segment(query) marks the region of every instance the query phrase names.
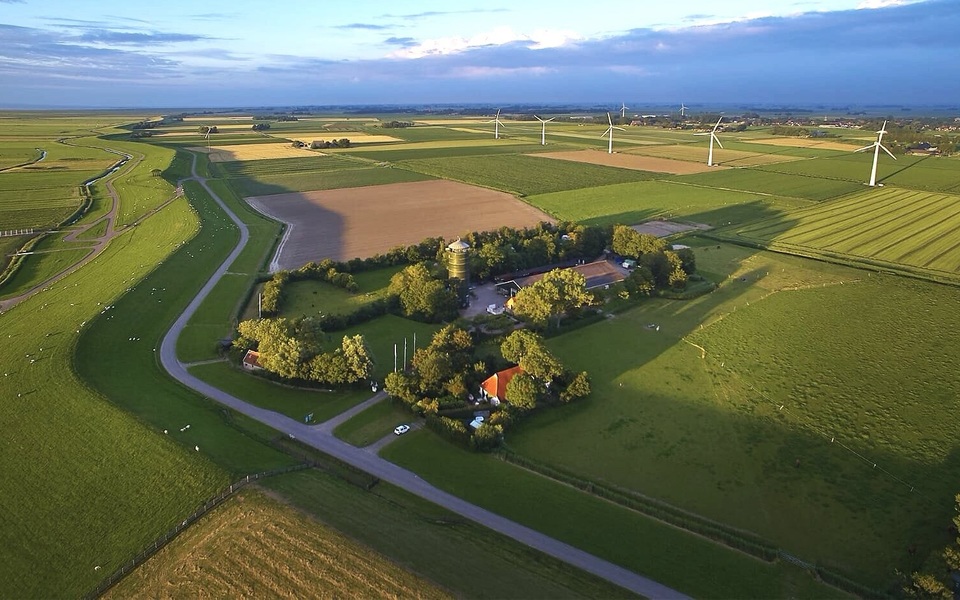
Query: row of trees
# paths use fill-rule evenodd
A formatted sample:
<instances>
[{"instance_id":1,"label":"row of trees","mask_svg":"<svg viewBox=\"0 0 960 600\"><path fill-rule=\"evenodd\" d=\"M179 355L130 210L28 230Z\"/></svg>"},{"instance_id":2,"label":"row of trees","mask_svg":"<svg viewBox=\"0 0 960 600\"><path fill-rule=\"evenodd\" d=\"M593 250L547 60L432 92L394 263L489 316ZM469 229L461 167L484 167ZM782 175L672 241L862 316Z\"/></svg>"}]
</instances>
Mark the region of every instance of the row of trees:
<instances>
[{"instance_id":1,"label":"row of trees","mask_svg":"<svg viewBox=\"0 0 960 600\"><path fill-rule=\"evenodd\" d=\"M459 301L456 291L449 286L445 270L441 267L434 272L430 271L425 263L419 263L406 267L391 278L387 293L397 297L403 315L420 321L433 322L449 321L457 317Z\"/></svg>"},{"instance_id":2,"label":"row of trees","mask_svg":"<svg viewBox=\"0 0 960 600\"><path fill-rule=\"evenodd\" d=\"M649 295L654 289L682 289L686 286L688 279L696 270L695 252L688 248L673 251L668 249L665 241L652 235L640 233L628 226L616 225L613 230L611 248L617 254L637 260L638 265L624 284L629 294Z\"/></svg>"},{"instance_id":3,"label":"row of trees","mask_svg":"<svg viewBox=\"0 0 960 600\"><path fill-rule=\"evenodd\" d=\"M283 270L276 272L264 285L260 302L261 313L268 315L275 315L280 311L285 294L286 286L289 282L307 280L314 280L327 282L354 294L360 288L351 274L338 270L339 264L329 259L325 259L318 262L310 262L293 271Z\"/></svg>"},{"instance_id":4,"label":"row of trees","mask_svg":"<svg viewBox=\"0 0 960 600\"><path fill-rule=\"evenodd\" d=\"M252 127L252 131L265 131L270 129L271 127L270 123L261 122L259 123L255 123Z\"/></svg>"},{"instance_id":5,"label":"row of trees","mask_svg":"<svg viewBox=\"0 0 960 600\"><path fill-rule=\"evenodd\" d=\"M294 319L281 318L246 320L238 325L239 336L233 345L241 352L256 348L260 355L259 362L266 371L284 379L318 383L335 386L352 384L368 380L373 374L374 361L362 335L344 336L339 347L324 352L323 344L324 336L317 320L309 317L302 317Z\"/></svg>"},{"instance_id":6,"label":"row of trees","mask_svg":"<svg viewBox=\"0 0 960 600\"><path fill-rule=\"evenodd\" d=\"M351 141L345 137L341 139L325 140L320 140L312 141L310 145L311 149L347 148L351 148Z\"/></svg>"}]
</instances>

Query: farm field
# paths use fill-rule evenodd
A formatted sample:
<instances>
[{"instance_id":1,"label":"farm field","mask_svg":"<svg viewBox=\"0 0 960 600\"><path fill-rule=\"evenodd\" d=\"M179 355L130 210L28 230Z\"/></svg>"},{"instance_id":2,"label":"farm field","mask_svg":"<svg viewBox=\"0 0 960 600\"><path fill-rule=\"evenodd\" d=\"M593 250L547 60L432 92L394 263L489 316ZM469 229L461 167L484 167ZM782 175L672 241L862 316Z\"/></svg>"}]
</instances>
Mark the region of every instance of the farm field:
<instances>
[{"instance_id":1,"label":"farm field","mask_svg":"<svg viewBox=\"0 0 960 600\"><path fill-rule=\"evenodd\" d=\"M452 237L475 230L493 229L504 225L518 227L533 225L549 218L539 211L518 201L506 194L450 181L428 181L336 190L265 196L246 198L247 202L266 215L291 225L276 261L279 268L297 268L307 262L328 258L339 260L372 256L397 246L417 243L427 236Z\"/></svg>"},{"instance_id":2,"label":"farm field","mask_svg":"<svg viewBox=\"0 0 960 600\"><path fill-rule=\"evenodd\" d=\"M445 598L450 597L428 581L407 572L382 556L336 532L258 489L253 489L239 494L207 515L127 577L107 594L107 598L188 596L193 597L244 596L301 597L306 590L322 590L323 594L343 598L402 597L415 590L418 598Z\"/></svg>"},{"instance_id":3,"label":"farm field","mask_svg":"<svg viewBox=\"0 0 960 600\"><path fill-rule=\"evenodd\" d=\"M893 582L893 568L917 568L927 554L946 543L942 525L949 520L960 464L955 461L950 426L940 418L958 391L950 374L959 366L949 351L958 318L950 308L950 288L731 246L696 243L699 270L723 284L717 291L692 301L653 300L607 321L551 339L550 346L564 363L590 372L594 392L587 402L544 413L520 428L508 441L513 451L585 478L627 488L760 535L805 560L839 568L858 580L881 588ZM913 543L918 549L914 559L906 552Z\"/></svg>"},{"instance_id":4,"label":"farm field","mask_svg":"<svg viewBox=\"0 0 960 600\"><path fill-rule=\"evenodd\" d=\"M705 186L720 189L738 190L780 197L790 197L816 201L821 201L861 190L862 186L855 182L827 179L806 175L799 175L744 168L733 170L712 170L705 173L675 178L674 181Z\"/></svg>"},{"instance_id":5,"label":"farm field","mask_svg":"<svg viewBox=\"0 0 960 600\"><path fill-rule=\"evenodd\" d=\"M764 153L732 149L728 142L723 149L715 145L713 156L715 165L730 167L746 167L800 160L800 157L779 154L773 155ZM667 145L645 146L631 152L635 154L684 161L706 163L708 155L708 142L698 144Z\"/></svg>"},{"instance_id":6,"label":"farm field","mask_svg":"<svg viewBox=\"0 0 960 600\"><path fill-rule=\"evenodd\" d=\"M782 146L800 148L809 148L842 151L853 151L860 147L852 142L844 142L831 139L807 138L783 137L771 137L767 138L744 139L743 141L749 143L757 143L772 146Z\"/></svg>"},{"instance_id":7,"label":"farm field","mask_svg":"<svg viewBox=\"0 0 960 600\"><path fill-rule=\"evenodd\" d=\"M632 170L564 161L550 160L524 155L486 155L488 156L454 157L443 159L424 159L400 161L399 165L425 174L488 187L523 196L560 191L595 187L649 179L652 175Z\"/></svg>"},{"instance_id":8,"label":"farm field","mask_svg":"<svg viewBox=\"0 0 960 600\"><path fill-rule=\"evenodd\" d=\"M702 163L685 162L683 161L617 153L611 154L588 150L583 151L549 152L538 154L539 157L601 165L661 173L667 173L680 175L705 172L713 169Z\"/></svg>"},{"instance_id":9,"label":"farm field","mask_svg":"<svg viewBox=\"0 0 960 600\"><path fill-rule=\"evenodd\" d=\"M312 154L317 154L317 151L301 148L297 148L288 143L260 143L256 144L227 145L204 147L189 147L190 151L207 153L212 163L287 158L295 158L308 156Z\"/></svg>"},{"instance_id":10,"label":"farm field","mask_svg":"<svg viewBox=\"0 0 960 600\"><path fill-rule=\"evenodd\" d=\"M809 204L803 200L765 196L759 197L754 193L689 185L675 181L644 181L525 197L526 201L561 221L580 221L591 224L634 224L656 218L686 220L718 227L734 223L742 223L767 216L782 214L786 209Z\"/></svg>"},{"instance_id":11,"label":"farm field","mask_svg":"<svg viewBox=\"0 0 960 600\"><path fill-rule=\"evenodd\" d=\"M375 144L398 142L403 141L398 138L388 135L374 134L365 132L332 130L311 130L307 131L293 130L281 131L270 130L268 134L272 137L277 137L290 140L298 140L308 144L316 140L349 139L352 144Z\"/></svg>"},{"instance_id":12,"label":"farm field","mask_svg":"<svg viewBox=\"0 0 960 600\"><path fill-rule=\"evenodd\" d=\"M957 236L960 226L960 196L889 188L881 188L855 193L823 205L791 211L782 215L750 224L736 230L736 236L770 245L775 248L836 257L845 257L877 264L898 264L955 277L960 273L960 241Z\"/></svg>"}]
</instances>

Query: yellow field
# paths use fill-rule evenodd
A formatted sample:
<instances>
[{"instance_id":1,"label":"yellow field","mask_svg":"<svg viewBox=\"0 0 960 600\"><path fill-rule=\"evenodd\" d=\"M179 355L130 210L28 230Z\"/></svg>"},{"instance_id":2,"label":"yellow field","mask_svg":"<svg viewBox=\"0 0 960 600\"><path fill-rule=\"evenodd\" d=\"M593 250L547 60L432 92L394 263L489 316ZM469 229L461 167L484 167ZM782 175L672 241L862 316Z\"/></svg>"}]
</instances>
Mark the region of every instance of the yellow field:
<instances>
[{"instance_id":1,"label":"yellow field","mask_svg":"<svg viewBox=\"0 0 960 600\"><path fill-rule=\"evenodd\" d=\"M492 119L492 116L491 119L484 118L480 119L472 119L468 118L460 119L438 119L422 120L418 119L414 121L417 125L475 125L482 124Z\"/></svg>"},{"instance_id":2,"label":"yellow field","mask_svg":"<svg viewBox=\"0 0 960 600\"><path fill-rule=\"evenodd\" d=\"M850 151L857 149L858 146L833 140L828 140L813 138L776 137L774 138L753 138L739 140L748 143L757 143L785 147L810 148L815 148L831 150Z\"/></svg>"},{"instance_id":3,"label":"yellow field","mask_svg":"<svg viewBox=\"0 0 960 600\"><path fill-rule=\"evenodd\" d=\"M714 146L714 162L721 165L732 166L754 166L800 160L802 158L780 155L774 155L724 149ZM636 154L696 162L706 162L708 154L707 141L702 145L686 145L650 146L629 151Z\"/></svg>"},{"instance_id":4,"label":"yellow field","mask_svg":"<svg viewBox=\"0 0 960 600\"><path fill-rule=\"evenodd\" d=\"M711 171L715 167L709 167L703 162L682 161L678 160L634 154L618 153L610 154L606 152L597 150L582 150L576 151L540 153L534 156L549 158L639 170L682 175Z\"/></svg>"},{"instance_id":5,"label":"yellow field","mask_svg":"<svg viewBox=\"0 0 960 600\"><path fill-rule=\"evenodd\" d=\"M403 140L387 135L375 134L371 134L364 132L348 131L322 130L305 132L297 131L283 131L267 132L271 137L275 137L292 140L298 140L308 143L313 141L338 139L347 138L353 143L372 143L399 142Z\"/></svg>"},{"instance_id":6,"label":"yellow field","mask_svg":"<svg viewBox=\"0 0 960 600\"><path fill-rule=\"evenodd\" d=\"M223 115L211 115L207 116L200 116L184 117L183 122L195 122L201 124L205 122L232 121L253 121L253 115L221 116Z\"/></svg>"},{"instance_id":7,"label":"yellow field","mask_svg":"<svg viewBox=\"0 0 960 600\"><path fill-rule=\"evenodd\" d=\"M321 153L302 148L296 148L288 143L268 143L264 144L247 144L204 147L190 147L189 150L207 153L211 161L216 163L238 161L271 159L280 158L293 158L309 156L316 156Z\"/></svg>"},{"instance_id":8,"label":"yellow field","mask_svg":"<svg viewBox=\"0 0 960 600\"><path fill-rule=\"evenodd\" d=\"M389 146L389 150L407 150L460 147L499 146L528 144L529 142L521 140L494 139L491 134L490 139L464 140L443 140L420 142L401 143ZM373 146L368 148L353 148L349 149L349 153L356 153L366 151L381 151L385 148ZM336 149L325 150L336 154Z\"/></svg>"},{"instance_id":9,"label":"yellow field","mask_svg":"<svg viewBox=\"0 0 960 600\"><path fill-rule=\"evenodd\" d=\"M241 493L207 515L106 593L106 598L318 598L446 598L445 594L431 583L405 571L382 556L257 490Z\"/></svg>"}]
</instances>

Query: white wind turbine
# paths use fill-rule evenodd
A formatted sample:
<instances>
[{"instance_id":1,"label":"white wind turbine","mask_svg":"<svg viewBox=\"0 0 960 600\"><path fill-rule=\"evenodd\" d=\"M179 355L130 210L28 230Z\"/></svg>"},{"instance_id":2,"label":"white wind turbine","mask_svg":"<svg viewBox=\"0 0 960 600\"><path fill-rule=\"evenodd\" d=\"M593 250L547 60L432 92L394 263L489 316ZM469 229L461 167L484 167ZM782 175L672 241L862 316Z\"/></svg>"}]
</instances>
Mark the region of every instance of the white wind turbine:
<instances>
[{"instance_id":1,"label":"white wind turbine","mask_svg":"<svg viewBox=\"0 0 960 600\"><path fill-rule=\"evenodd\" d=\"M876 176L879 152L881 148L896 161L896 158L887 148L882 145L882 136L886 133L885 129L886 121L884 121L883 125L878 132L878 138L876 142L855 151L856 152L861 152L873 148L874 150L874 155L869 186L876 186Z\"/></svg>"},{"instance_id":2,"label":"white wind turbine","mask_svg":"<svg viewBox=\"0 0 960 600\"><path fill-rule=\"evenodd\" d=\"M723 148L719 139L716 135L717 130L723 117L721 116L712 130L709 132L694 134L697 135L710 135L710 141L707 165L710 166L714 166L713 159L713 145L715 141L720 148Z\"/></svg>"},{"instance_id":3,"label":"white wind turbine","mask_svg":"<svg viewBox=\"0 0 960 600\"><path fill-rule=\"evenodd\" d=\"M623 128L613 125L610 113L607 113L608 118L609 128L600 136L603 137L609 135L608 154L612 154L613 134L614 129L625 131Z\"/></svg>"},{"instance_id":4,"label":"white wind turbine","mask_svg":"<svg viewBox=\"0 0 960 600\"><path fill-rule=\"evenodd\" d=\"M495 119L486 122L491 124L491 122L495 123L495 139L499 139L499 128L503 125L499 118L500 113L501 109L498 108Z\"/></svg>"},{"instance_id":5,"label":"white wind turbine","mask_svg":"<svg viewBox=\"0 0 960 600\"><path fill-rule=\"evenodd\" d=\"M621 112L621 118L625 118L625 111L629 108L627 107L626 106L623 102L620 110Z\"/></svg>"},{"instance_id":6,"label":"white wind turbine","mask_svg":"<svg viewBox=\"0 0 960 600\"><path fill-rule=\"evenodd\" d=\"M685 110L688 108L682 103L681 102L680 113L681 118L685 117Z\"/></svg>"},{"instance_id":7,"label":"white wind turbine","mask_svg":"<svg viewBox=\"0 0 960 600\"><path fill-rule=\"evenodd\" d=\"M542 126L541 141L541 145L545 145L545 126L546 122L553 121L556 117L551 118L546 120L542 119L535 115L534 115L537 120L541 122Z\"/></svg>"}]
</instances>

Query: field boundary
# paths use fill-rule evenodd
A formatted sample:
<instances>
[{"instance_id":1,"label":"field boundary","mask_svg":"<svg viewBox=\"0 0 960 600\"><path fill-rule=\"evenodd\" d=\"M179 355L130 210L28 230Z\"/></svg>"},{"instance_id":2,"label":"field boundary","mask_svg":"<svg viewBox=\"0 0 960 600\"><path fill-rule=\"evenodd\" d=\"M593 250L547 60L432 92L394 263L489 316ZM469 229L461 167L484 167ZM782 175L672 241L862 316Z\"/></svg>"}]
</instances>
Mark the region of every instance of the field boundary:
<instances>
[{"instance_id":1,"label":"field boundary","mask_svg":"<svg viewBox=\"0 0 960 600\"><path fill-rule=\"evenodd\" d=\"M99 597L164 547L206 514L230 498L246 486L265 478L313 468L314 463L306 462L295 465L249 475L236 481L213 497L178 524L117 569L88 594L84 595L84 599L91 600Z\"/></svg>"}]
</instances>

